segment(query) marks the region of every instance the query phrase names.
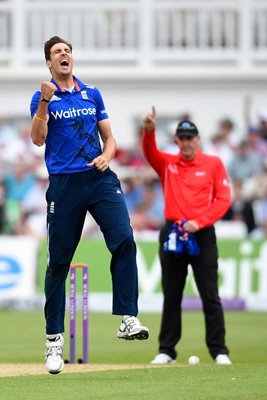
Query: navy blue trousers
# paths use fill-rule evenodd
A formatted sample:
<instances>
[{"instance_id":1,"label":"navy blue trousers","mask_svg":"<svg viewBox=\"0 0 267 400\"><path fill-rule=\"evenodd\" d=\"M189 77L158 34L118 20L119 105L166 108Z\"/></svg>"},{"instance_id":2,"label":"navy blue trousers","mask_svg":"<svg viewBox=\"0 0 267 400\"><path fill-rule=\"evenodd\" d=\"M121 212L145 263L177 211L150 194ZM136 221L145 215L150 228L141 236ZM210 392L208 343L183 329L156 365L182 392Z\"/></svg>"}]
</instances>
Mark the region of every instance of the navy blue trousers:
<instances>
[{"instance_id":1,"label":"navy blue trousers","mask_svg":"<svg viewBox=\"0 0 267 400\"><path fill-rule=\"evenodd\" d=\"M64 332L65 306L66 295L65 290L65 284L71 262L80 239L87 211L91 214L101 229L107 246L111 254L110 270L112 279L113 297L113 305L112 312L116 315L138 315L137 303L138 299L138 281L136 259L136 246L124 197L119 181L115 173L108 168L104 173L94 169L86 172L64 175L53 175L49 177L49 185L46 195L47 204L48 250L48 262L45 279L45 304L46 334L54 334Z\"/></svg>"}]
</instances>

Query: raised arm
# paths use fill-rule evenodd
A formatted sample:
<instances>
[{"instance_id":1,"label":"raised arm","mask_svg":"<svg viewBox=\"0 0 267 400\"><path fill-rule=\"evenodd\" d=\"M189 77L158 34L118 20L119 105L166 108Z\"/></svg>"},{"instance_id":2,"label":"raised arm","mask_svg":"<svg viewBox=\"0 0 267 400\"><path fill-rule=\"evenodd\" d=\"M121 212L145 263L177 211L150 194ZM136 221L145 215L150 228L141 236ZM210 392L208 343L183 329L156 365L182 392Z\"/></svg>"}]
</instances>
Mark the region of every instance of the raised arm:
<instances>
[{"instance_id":1,"label":"raised arm","mask_svg":"<svg viewBox=\"0 0 267 400\"><path fill-rule=\"evenodd\" d=\"M156 111L154 106L152 106L152 112L147 114L145 117L143 121L143 127L146 131L148 133L154 132L156 128Z\"/></svg>"},{"instance_id":2,"label":"raised arm","mask_svg":"<svg viewBox=\"0 0 267 400\"><path fill-rule=\"evenodd\" d=\"M32 121L31 134L32 141L35 145L39 146L43 145L46 139L47 133L47 123L49 118L47 113L48 109L48 105L57 87L52 83L48 81L44 81L41 86L41 94L40 99L37 110L34 116Z\"/></svg>"}]
</instances>

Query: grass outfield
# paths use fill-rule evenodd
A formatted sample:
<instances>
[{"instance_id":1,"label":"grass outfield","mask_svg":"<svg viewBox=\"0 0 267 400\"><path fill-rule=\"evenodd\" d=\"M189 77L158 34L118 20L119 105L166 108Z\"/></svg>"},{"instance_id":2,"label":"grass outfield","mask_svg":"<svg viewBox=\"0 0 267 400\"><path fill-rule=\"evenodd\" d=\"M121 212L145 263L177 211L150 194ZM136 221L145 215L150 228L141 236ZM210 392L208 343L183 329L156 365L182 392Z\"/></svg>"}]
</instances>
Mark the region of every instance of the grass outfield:
<instances>
[{"instance_id":1,"label":"grass outfield","mask_svg":"<svg viewBox=\"0 0 267 400\"><path fill-rule=\"evenodd\" d=\"M46 373L37 374L31 373L30 365L43 363L44 343L44 322L42 312L24 312L0 311L1 328L0 333L1 352L0 350L0 364L24 364L22 371L25 376L0 377L0 399L11 400L45 399L52 397L58 400L113 399L125 398L132 399L140 398L150 400L165 399L178 400L225 399L230 400L235 399L246 400L267 399L267 317L265 313L226 312L227 342L231 352L232 366L216 366L209 355L204 342L204 333L203 314L199 312L183 312L183 337L178 347L179 355L176 366L150 367L149 362L157 352L157 339L160 321L160 314L140 314L141 321L149 326L151 333L150 340L142 342L134 341L123 341L116 338L116 334L120 321L117 317L106 314L90 314L90 365L94 366L107 365L125 368L120 370L113 369L101 371L96 367L94 371L78 373L85 366L75 365L75 373L68 373L67 367L62 374L53 376ZM187 360L191 354L199 355L201 361L199 365L194 367L188 365ZM65 358L68 358L68 338L66 333ZM77 348L77 357L81 356L80 339ZM81 332L79 319L78 334Z\"/></svg>"}]
</instances>

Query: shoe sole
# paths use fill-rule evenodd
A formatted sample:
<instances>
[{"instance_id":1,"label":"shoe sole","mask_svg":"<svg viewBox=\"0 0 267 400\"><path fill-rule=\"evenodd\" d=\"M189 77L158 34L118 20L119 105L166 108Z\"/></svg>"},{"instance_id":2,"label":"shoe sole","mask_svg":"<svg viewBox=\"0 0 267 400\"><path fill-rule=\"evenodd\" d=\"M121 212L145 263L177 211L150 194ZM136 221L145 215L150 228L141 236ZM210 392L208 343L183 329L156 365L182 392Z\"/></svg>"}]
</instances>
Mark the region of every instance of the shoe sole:
<instances>
[{"instance_id":1,"label":"shoe sole","mask_svg":"<svg viewBox=\"0 0 267 400\"><path fill-rule=\"evenodd\" d=\"M49 373L53 375L58 374L62 371L62 369L58 371L48 371Z\"/></svg>"},{"instance_id":2,"label":"shoe sole","mask_svg":"<svg viewBox=\"0 0 267 400\"><path fill-rule=\"evenodd\" d=\"M119 339L130 340L144 340L148 339L149 335L149 332L145 330L143 330L139 332L131 335L126 334L123 332L118 332L117 338L118 337ZM120 336L120 333L124 335L122 336Z\"/></svg>"},{"instance_id":3,"label":"shoe sole","mask_svg":"<svg viewBox=\"0 0 267 400\"><path fill-rule=\"evenodd\" d=\"M217 363L216 361L216 365L228 365L228 366L233 364L231 363Z\"/></svg>"},{"instance_id":4,"label":"shoe sole","mask_svg":"<svg viewBox=\"0 0 267 400\"><path fill-rule=\"evenodd\" d=\"M55 375L53 374L59 374L61 371L62 373L62 371L64 367L64 362L62 362L62 364L60 368L61 369L55 370L48 370L47 369L48 373Z\"/></svg>"}]
</instances>

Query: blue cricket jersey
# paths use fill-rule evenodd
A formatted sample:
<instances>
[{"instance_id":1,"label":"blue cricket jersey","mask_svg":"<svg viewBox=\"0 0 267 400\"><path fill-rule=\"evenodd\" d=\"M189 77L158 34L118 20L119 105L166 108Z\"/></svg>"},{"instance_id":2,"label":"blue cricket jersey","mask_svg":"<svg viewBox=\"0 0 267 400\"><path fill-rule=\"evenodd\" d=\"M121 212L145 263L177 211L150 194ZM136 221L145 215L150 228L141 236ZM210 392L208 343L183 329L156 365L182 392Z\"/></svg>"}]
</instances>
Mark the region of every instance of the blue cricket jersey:
<instances>
[{"instance_id":1,"label":"blue cricket jersey","mask_svg":"<svg viewBox=\"0 0 267 400\"><path fill-rule=\"evenodd\" d=\"M49 117L48 126L48 132L45 143L45 158L46 164L49 174L65 174L88 171L87 164L102 153L97 123L102 120L108 118L100 91L96 87L85 84L75 77L74 77L76 85L71 93L67 90L63 91L52 78L51 81L57 88L51 100L48 105L48 113ZM30 108L32 119L36 113L41 94L38 90L32 97Z\"/></svg>"}]
</instances>

